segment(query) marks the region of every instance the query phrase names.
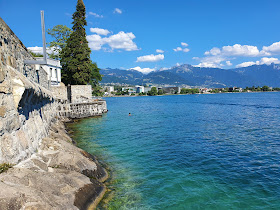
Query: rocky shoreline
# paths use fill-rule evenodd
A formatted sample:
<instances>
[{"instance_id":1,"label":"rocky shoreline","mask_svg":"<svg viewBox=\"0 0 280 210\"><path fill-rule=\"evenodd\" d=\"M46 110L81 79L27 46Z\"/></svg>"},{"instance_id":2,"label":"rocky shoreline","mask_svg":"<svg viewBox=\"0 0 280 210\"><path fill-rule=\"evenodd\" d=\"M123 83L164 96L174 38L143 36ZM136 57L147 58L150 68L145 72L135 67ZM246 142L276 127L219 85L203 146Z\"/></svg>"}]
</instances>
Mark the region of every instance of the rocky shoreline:
<instances>
[{"instance_id":1,"label":"rocky shoreline","mask_svg":"<svg viewBox=\"0 0 280 210\"><path fill-rule=\"evenodd\" d=\"M67 121L56 120L51 126L48 136L41 141L38 151L29 158L14 166L7 171L0 174L0 188L5 190L0 190L0 209L61 209L94 209L103 197L106 191L106 187L104 183L108 177L108 173L101 165L94 156L75 146L73 141L69 135L64 124Z\"/></svg>"}]
</instances>

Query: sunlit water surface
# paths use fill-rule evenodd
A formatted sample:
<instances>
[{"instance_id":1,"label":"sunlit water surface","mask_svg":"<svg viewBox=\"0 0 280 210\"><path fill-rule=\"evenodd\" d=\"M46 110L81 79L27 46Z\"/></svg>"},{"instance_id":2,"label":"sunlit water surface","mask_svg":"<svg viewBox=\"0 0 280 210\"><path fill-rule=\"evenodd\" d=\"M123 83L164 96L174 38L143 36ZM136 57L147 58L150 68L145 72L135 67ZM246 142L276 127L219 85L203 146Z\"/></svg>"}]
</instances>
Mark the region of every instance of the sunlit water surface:
<instances>
[{"instance_id":1,"label":"sunlit water surface","mask_svg":"<svg viewBox=\"0 0 280 210\"><path fill-rule=\"evenodd\" d=\"M73 126L78 146L94 154L107 163L111 170L112 179L109 187L112 191L111 195L112 199L109 203L104 203L98 208L119 209L280 209L280 93L242 93L238 94L222 94L146 97L130 97L106 98L109 112L102 117L83 120ZM127 115L132 112L132 116Z\"/></svg>"}]
</instances>

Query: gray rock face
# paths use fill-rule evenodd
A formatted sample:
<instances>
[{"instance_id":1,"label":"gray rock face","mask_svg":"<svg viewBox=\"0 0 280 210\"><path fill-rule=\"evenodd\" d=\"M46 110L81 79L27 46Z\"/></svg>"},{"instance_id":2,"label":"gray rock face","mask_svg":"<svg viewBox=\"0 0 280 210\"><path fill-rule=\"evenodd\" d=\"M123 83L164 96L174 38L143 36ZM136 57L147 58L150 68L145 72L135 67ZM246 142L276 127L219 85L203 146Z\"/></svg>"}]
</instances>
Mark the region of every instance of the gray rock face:
<instances>
[{"instance_id":1,"label":"gray rock face","mask_svg":"<svg viewBox=\"0 0 280 210\"><path fill-rule=\"evenodd\" d=\"M6 190L0 190L0 209L81 209L85 208L105 192L105 187L102 183L108 176L105 170L101 167L97 161L93 161L89 154L73 145L70 138L67 134L62 123L58 122L52 125L48 138L44 138L37 153L26 160L21 162L6 172L0 174L0 188ZM91 174L90 178L84 175L87 170L87 175Z\"/></svg>"},{"instance_id":2,"label":"gray rock face","mask_svg":"<svg viewBox=\"0 0 280 210\"><path fill-rule=\"evenodd\" d=\"M47 136L50 125L55 117L57 116L57 104L53 98L52 93L48 90L30 81L24 76L22 74L11 67L6 66L2 69L6 70L6 77L4 82L0 83L0 89L2 88L3 92L0 91L0 163L6 162L11 163L17 163L32 155L38 149L41 139Z\"/></svg>"}]
</instances>

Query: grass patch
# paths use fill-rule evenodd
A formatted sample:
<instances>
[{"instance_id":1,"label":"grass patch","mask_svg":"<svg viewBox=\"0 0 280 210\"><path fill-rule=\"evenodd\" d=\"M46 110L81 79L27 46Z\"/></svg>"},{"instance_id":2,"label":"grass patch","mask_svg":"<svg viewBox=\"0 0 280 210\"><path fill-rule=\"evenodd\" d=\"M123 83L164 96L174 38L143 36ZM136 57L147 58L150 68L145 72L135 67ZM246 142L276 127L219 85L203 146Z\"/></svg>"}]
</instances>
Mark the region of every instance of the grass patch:
<instances>
[{"instance_id":1,"label":"grass patch","mask_svg":"<svg viewBox=\"0 0 280 210\"><path fill-rule=\"evenodd\" d=\"M8 169L13 167L13 165L8 163L2 163L4 164L0 164L0 174L8 170Z\"/></svg>"}]
</instances>

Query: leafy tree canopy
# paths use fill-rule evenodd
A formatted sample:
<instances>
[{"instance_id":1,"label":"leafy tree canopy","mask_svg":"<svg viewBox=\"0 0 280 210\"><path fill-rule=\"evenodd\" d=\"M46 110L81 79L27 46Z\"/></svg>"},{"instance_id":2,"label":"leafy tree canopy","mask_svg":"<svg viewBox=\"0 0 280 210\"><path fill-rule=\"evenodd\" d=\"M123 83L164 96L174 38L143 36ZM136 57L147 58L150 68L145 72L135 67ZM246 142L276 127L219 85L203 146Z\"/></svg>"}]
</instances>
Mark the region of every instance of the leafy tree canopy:
<instances>
[{"instance_id":1,"label":"leafy tree canopy","mask_svg":"<svg viewBox=\"0 0 280 210\"><path fill-rule=\"evenodd\" d=\"M43 57L43 55L39 53L35 53L30 50L28 50L30 54L34 57Z\"/></svg>"},{"instance_id":2,"label":"leafy tree canopy","mask_svg":"<svg viewBox=\"0 0 280 210\"><path fill-rule=\"evenodd\" d=\"M149 90L147 94L150 96L154 96L158 94L157 89L156 87L152 87L150 91Z\"/></svg>"},{"instance_id":3,"label":"leafy tree canopy","mask_svg":"<svg viewBox=\"0 0 280 210\"><path fill-rule=\"evenodd\" d=\"M66 26L64 25L57 25L52 28L53 29L48 29L47 32L53 39L54 40L48 43L47 43L50 49L51 48L53 52L50 54L49 55L50 58L56 59L60 59L61 50L66 46L66 42L72 32L72 30Z\"/></svg>"},{"instance_id":4,"label":"leafy tree canopy","mask_svg":"<svg viewBox=\"0 0 280 210\"><path fill-rule=\"evenodd\" d=\"M162 89L159 89L158 91L158 95L163 95L164 93Z\"/></svg>"}]
</instances>

